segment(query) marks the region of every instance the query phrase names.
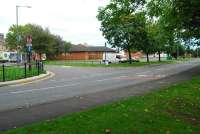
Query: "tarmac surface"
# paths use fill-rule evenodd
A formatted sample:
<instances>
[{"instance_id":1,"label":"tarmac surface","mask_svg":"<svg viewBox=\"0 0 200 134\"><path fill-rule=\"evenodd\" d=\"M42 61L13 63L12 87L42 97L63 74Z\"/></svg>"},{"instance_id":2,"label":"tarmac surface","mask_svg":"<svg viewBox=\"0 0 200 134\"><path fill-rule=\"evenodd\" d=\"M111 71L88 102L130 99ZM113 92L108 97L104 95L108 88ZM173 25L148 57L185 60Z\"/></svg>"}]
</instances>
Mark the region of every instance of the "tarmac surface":
<instances>
[{"instance_id":1,"label":"tarmac surface","mask_svg":"<svg viewBox=\"0 0 200 134\"><path fill-rule=\"evenodd\" d=\"M43 80L43 81L4 87L0 87L0 131L8 130L9 129L23 126L28 123L31 123L56 117L85 109L94 107L98 105L109 103L124 98L131 96L143 94L160 88L166 86L190 79L195 76L200 74L200 62L199 58L194 60L177 64L151 65L143 67L127 68L84 68L76 67L54 66L47 66L48 70L55 73L55 76L47 80Z\"/></svg>"}]
</instances>

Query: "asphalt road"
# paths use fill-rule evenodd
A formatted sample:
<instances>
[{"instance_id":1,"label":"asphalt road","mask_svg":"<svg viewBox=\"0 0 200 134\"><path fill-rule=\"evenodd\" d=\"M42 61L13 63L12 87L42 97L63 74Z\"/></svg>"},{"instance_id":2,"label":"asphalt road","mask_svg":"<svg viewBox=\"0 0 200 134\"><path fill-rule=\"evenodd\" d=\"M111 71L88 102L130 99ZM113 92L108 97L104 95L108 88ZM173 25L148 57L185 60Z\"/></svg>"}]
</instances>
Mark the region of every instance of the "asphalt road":
<instances>
[{"instance_id":1,"label":"asphalt road","mask_svg":"<svg viewBox=\"0 0 200 134\"><path fill-rule=\"evenodd\" d=\"M23 85L12 86L4 87L0 87L0 130L4 130L16 126L20 126L28 122L28 123L64 114L68 109L68 113L80 110L89 107L93 105L101 104L105 102L109 102L112 100L116 100L123 97L129 96L146 92L157 86L166 85L170 84L179 80L183 80L191 78L191 76L199 74L200 70L200 62L199 58L194 60L177 64L153 65L143 67L129 68L83 68L75 67L53 66L47 66L47 69L55 73L55 76L50 79L34 83ZM91 99L80 100L86 97L86 98L90 97ZM81 101L85 103L81 106ZM177 73L177 77L169 77L172 76L176 76ZM65 110L59 110L59 106L60 108ZM135 90L128 90L131 89L135 88Z\"/></svg>"}]
</instances>

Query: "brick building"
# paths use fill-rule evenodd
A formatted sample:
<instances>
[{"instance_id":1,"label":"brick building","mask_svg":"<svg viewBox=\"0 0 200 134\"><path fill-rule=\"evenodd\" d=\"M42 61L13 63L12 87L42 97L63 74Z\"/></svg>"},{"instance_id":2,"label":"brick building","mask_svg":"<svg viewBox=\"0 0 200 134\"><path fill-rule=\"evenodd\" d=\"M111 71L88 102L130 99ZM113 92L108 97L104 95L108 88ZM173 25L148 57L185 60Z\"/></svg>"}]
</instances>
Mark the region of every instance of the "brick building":
<instances>
[{"instance_id":1,"label":"brick building","mask_svg":"<svg viewBox=\"0 0 200 134\"><path fill-rule=\"evenodd\" d=\"M144 55L145 54L141 51L137 51L139 52L131 52L131 55L132 59L139 59L143 57ZM125 54L128 59L129 55L127 51L125 51Z\"/></svg>"},{"instance_id":2,"label":"brick building","mask_svg":"<svg viewBox=\"0 0 200 134\"><path fill-rule=\"evenodd\" d=\"M78 45L72 45L70 49L69 48L69 52L65 55L64 53L56 57L56 60L102 60L104 52L106 51L108 53L116 53L116 51L110 48L109 48L102 46L89 46L80 44Z\"/></svg>"}]
</instances>

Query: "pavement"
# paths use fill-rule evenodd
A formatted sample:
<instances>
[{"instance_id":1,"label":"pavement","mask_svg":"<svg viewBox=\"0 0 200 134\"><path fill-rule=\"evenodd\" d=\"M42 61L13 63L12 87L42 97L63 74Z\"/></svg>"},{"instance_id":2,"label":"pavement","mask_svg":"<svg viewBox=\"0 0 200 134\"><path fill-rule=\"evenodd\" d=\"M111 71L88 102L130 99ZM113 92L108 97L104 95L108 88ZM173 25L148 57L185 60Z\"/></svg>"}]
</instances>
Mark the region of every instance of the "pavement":
<instances>
[{"instance_id":1,"label":"pavement","mask_svg":"<svg viewBox=\"0 0 200 134\"><path fill-rule=\"evenodd\" d=\"M200 62L199 58L194 60L177 64L151 65L143 67L127 68L84 68L76 67L54 66L47 66L48 70L55 73L55 76L49 79L34 83L14 85L5 87L0 87L0 131L4 131L9 129L23 126L28 123L31 123L49 119L75 112L94 107L98 105L109 103L127 97L146 93L156 89L190 79L194 76L200 74Z\"/></svg>"}]
</instances>

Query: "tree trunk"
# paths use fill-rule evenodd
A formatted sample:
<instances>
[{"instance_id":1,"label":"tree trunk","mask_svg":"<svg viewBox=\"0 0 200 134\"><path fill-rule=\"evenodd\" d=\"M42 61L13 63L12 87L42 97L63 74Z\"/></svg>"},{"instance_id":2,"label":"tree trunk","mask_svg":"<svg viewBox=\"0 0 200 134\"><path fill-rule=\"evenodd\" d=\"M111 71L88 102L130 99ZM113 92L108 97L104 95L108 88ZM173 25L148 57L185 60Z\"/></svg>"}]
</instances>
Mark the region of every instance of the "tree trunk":
<instances>
[{"instance_id":1,"label":"tree trunk","mask_svg":"<svg viewBox=\"0 0 200 134\"><path fill-rule=\"evenodd\" d=\"M175 57L175 59L178 60L178 56L176 52Z\"/></svg>"},{"instance_id":2,"label":"tree trunk","mask_svg":"<svg viewBox=\"0 0 200 134\"><path fill-rule=\"evenodd\" d=\"M148 64L149 62L149 53L146 53L147 59Z\"/></svg>"},{"instance_id":3,"label":"tree trunk","mask_svg":"<svg viewBox=\"0 0 200 134\"><path fill-rule=\"evenodd\" d=\"M65 62L66 60L66 50L65 52Z\"/></svg>"},{"instance_id":4,"label":"tree trunk","mask_svg":"<svg viewBox=\"0 0 200 134\"><path fill-rule=\"evenodd\" d=\"M161 62L161 53L162 52L158 51L159 57L159 62Z\"/></svg>"},{"instance_id":5,"label":"tree trunk","mask_svg":"<svg viewBox=\"0 0 200 134\"><path fill-rule=\"evenodd\" d=\"M131 51L128 47L129 60L129 64L132 64L132 60Z\"/></svg>"}]
</instances>

